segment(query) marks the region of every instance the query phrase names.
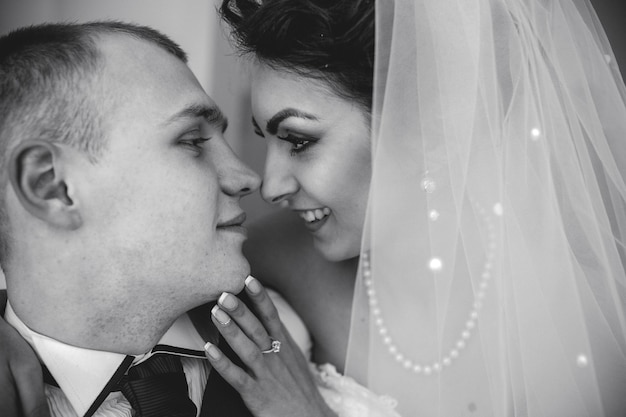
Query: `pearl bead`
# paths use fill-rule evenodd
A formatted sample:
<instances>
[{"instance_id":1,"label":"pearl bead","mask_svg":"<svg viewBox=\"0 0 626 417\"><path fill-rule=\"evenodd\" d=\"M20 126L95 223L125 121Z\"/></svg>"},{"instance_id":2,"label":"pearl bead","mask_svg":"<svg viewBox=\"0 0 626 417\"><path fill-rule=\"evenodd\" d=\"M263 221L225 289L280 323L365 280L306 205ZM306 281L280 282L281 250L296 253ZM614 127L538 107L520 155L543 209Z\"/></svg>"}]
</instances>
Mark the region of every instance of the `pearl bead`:
<instances>
[{"instance_id":1,"label":"pearl bead","mask_svg":"<svg viewBox=\"0 0 626 417\"><path fill-rule=\"evenodd\" d=\"M422 182L422 189L428 193L433 193L436 189L436 185L435 181L430 178L424 178Z\"/></svg>"},{"instance_id":2,"label":"pearl bead","mask_svg":"<svg viewBox=\"0 0 626 417\"><path fill-rule=\"evenodd\" d=\"M415 362L401 352L391 336L382 316L382 312L376 297L375 284L371 278L370 259L370 252L364 252L361 256L361 270L363 281L369 301L371 314L383 343L389 352L398 363L406 369L417 374L429 375L440 372L445 368L450 366L459 356L461 351L466 348L466 343L471 337L471 331L478 325L479 313L483 306L482 301L489 287L488 281L493 278L491 272L497 248L495 226L483 208L474 203L476 207L476 212L481 215L485 223L488 239L483 270L480 275L481 279L478 285L478 290L474 295L474 300L463 330L448 355L441 357L441 362L434 362L430 365L423 365ZM432 272L439 272L443 267L443 261L437 257L432 257L427 265ZM430 193L436 189L436 184L431 178L425 178L422 183L424 190ZM429 220L436 221L440 215L437 210L431 210L428 214ZM586 356L580 354L576 363L581 367L587 366ZM493 213L500 216L503 211L501 203L496 203L493 207Z\"/></svg>"},{"instance_id":3,"label":"pearl bead","mask_svg":"<svg viewBox=\"0 0 626 417\"><path fill-rule=\"evenodd\" d=\"M532 128L534 129L531 129L531 137L533 141L534 141L538 140L541 135L541 133L540 129L536 128Z\"/></svg>"},{"instance_id":4,"label":"pearl bead","mask_svg":"<svg viewBox=\"0 0 626 417\"><path fill-rule=\"evenodd\" d=\"M441 270L443 265L441 259L437 258L432 258L429 263L429 268L433 271L439 271Z\"/></svg>"}]
</instances>

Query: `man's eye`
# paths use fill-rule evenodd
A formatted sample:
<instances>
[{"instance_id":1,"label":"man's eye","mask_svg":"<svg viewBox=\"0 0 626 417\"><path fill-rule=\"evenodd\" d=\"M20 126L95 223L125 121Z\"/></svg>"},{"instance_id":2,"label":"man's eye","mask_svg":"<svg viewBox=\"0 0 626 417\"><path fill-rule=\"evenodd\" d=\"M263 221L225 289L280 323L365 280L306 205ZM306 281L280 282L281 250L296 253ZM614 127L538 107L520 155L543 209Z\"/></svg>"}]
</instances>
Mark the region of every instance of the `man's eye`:
<instances>
[{"instance_id":1,"label":"man's eye","mask_svg":"<svg viewBox=\"0 0 626 417\"><path fill-rule=\"evenodd\" d=\"M194 139L190 139L180 140L180 144L189 148L195 151L199 151L203 149L203 144L208 141L209 141L210 138L192 138Z\"/></svg>"}]
</instances>

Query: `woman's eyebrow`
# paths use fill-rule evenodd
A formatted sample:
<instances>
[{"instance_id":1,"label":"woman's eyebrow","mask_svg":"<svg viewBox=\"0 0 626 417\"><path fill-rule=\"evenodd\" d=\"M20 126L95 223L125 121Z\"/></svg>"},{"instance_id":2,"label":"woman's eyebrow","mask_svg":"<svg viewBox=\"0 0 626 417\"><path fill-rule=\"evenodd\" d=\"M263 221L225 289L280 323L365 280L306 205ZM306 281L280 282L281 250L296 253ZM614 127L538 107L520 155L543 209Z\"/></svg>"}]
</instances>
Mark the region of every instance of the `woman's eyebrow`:
<instances>
[{"instance_id":1,"label":"woman's eyebrow","mask_svg":"<svg viewBox=\"0 0 626 417\"><path fill-rule=\"evenodd\" d=\"M277 113L267 122L266 129L270 134L274 135L277 133L279 124L284 120L291 117L296 117L311 120L318 121L317 117L307 113L298 110L293 108L287 108L282 110Z\"/></svg>"}]
</instances>

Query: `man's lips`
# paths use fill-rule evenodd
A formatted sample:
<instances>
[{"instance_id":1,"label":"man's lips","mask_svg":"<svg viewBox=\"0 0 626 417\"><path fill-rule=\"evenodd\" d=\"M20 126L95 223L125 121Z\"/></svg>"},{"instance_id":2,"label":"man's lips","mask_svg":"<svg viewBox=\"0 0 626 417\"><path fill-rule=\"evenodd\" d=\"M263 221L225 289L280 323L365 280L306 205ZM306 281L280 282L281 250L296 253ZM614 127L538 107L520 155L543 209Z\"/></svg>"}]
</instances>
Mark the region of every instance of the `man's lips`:
<instances>
[{"instance_id":1,"label":"man's lips","mask_svg":"<svg viewBox=\"0 0 626 417\"><path fill-rule=\"evenodd\" d=\"M242 213L229 220L224 222L217 225L218 228L222 228L236 226L240 226L244 223L246 219L246 213Z\"/></svg>"}]
</instances>

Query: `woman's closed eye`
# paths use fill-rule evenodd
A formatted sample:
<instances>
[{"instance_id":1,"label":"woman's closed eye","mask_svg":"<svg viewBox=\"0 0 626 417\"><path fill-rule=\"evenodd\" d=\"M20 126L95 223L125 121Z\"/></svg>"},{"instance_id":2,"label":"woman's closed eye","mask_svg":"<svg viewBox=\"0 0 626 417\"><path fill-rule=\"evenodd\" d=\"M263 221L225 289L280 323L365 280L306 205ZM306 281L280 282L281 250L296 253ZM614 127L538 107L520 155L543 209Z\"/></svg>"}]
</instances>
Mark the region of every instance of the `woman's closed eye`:
<instances>
[{"instance_id":1,"label":"woman's closed eye","mask_svg":"<svg viewBox=\"0 0 626 417\"><path fill-rule=\"evenodd\" d=\"M290 134L287 134L283 136L276 136L281 140L291 143L292 147L290 153L291 155L295 155L305 151L307 149L313 144L317 141L317 140L310 137L306 137L298 136Z\"/></svg>"}]
</instances>

